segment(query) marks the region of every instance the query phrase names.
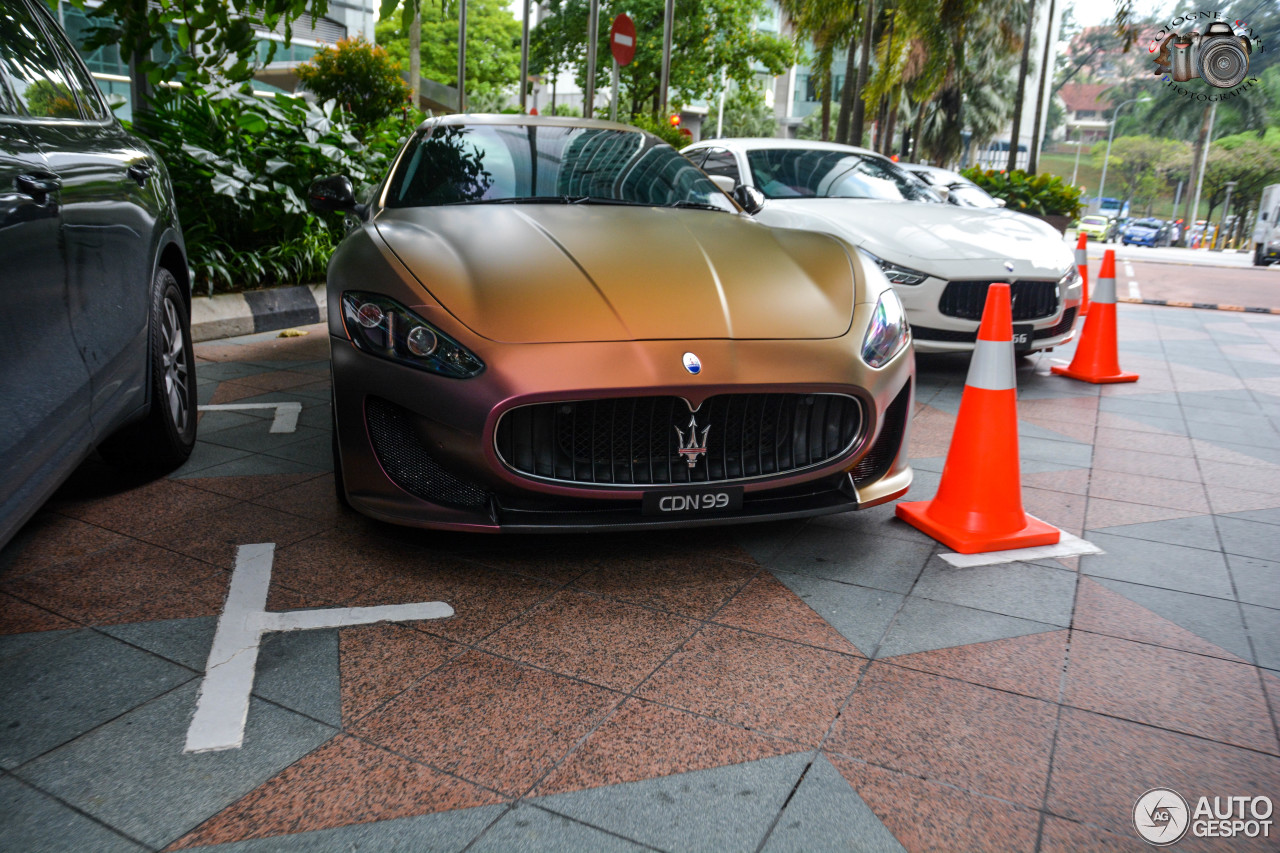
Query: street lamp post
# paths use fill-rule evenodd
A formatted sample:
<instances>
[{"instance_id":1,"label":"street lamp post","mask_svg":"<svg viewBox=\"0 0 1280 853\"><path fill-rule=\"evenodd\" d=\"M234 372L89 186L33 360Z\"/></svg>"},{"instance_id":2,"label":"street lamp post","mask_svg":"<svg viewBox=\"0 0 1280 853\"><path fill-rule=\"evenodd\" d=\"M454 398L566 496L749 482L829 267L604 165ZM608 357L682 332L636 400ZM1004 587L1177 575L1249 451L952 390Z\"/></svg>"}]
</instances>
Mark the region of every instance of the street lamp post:
<instances>
[{"instance_id":1,"label":"street lamp post","mask_svg":"<svg viewBox=\"0 0 1280 853\"><path fill-rule=\"evenodd\" d=\"M1107 148L1104 157L1104 163L1100 180L1098 194L1097 198L1101 199L1104 195L1106 177L1110 151L1111 149L1115 126L1116 121L1121 110L1129 104L1139 102L1147 102L1153 100L1148 96L1128 100L1122 103L1115 109L1110 125Z\"/></svg>"}]
</instances>

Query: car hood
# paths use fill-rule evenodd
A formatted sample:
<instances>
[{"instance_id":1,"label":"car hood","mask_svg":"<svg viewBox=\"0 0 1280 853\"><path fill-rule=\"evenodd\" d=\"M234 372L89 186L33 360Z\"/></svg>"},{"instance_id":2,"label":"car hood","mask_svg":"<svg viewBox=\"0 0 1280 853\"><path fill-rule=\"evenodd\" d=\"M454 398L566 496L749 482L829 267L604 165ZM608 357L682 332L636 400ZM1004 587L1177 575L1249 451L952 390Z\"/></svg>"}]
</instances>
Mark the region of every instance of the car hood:
<instances>
[{"instance_id":1,"label":"car hood","mask_svg":"<svg viewBox=\"0 0 1280 853\"><path fill-rule=\"evenodd\" d=\"M471 331L495 341L517 343L678 339L811 339L840 337L849 330L857 290L850 251L829 236L769 228L744 216L707 211L597 205L476 205L384 210L376 218L376 229L388 246L430 294Z\"/></svg>"},{"instance_id":2,"label":"car hood","mask_svg":"<svg viewBox=\"0 0 1280 853\"><path fill-rule=\"evenodd\" d=\"M772 224L813 228L838 234L861 248L883 257L927 269L930 261L1010 260L1038 268L1063 269L1072 261L1059 233L1042 221L1017 212L1000 209L961 208L952 205L858 199L769 200L759 218Z\"/></svg>"}]
</instances>

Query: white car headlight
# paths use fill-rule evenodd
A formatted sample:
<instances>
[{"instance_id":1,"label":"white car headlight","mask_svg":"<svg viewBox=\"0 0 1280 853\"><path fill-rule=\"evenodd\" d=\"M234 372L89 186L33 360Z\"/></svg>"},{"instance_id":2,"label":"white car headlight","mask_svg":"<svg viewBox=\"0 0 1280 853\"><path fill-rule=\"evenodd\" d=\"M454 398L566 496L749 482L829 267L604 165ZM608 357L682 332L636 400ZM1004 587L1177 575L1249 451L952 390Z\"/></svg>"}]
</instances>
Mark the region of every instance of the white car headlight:
<instances>
[{"instance_id":1,"label":"white car headlight","mask_svg":"<svg viewBox=\"0 0 1280 853\"><path fill-rule=\"evenodd\" d=\"M863 249L859 249L863 254L874 262L883 271L890 283L897 285L917 285L929 278L928 274L887 261Z\"/></svg>"},{"instance_id":2,"label":"white car headlight","mask_svg":"<svg viewBox=\"0 0 1280 853\"><path fill-rule=\"evenodd\" d=\"M891 288L882 292L876 305L863 342L862 353L863 360L873 368L879 368L885 365L905 347L910 340L910 331L903 306L897 295Z\"/></svg>"}]
</instances>

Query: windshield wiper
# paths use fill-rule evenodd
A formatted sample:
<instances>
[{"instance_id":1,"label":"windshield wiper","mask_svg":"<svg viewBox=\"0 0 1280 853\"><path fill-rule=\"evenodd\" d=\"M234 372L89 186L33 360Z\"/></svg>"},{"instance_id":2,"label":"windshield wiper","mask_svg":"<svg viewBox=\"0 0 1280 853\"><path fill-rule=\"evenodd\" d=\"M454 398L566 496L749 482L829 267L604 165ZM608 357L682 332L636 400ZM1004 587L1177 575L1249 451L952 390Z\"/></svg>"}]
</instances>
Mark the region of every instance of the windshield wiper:
<instances>
[{"instance_id":1,"label":"windshield wiper","mask_svg":"<svg viewBox=\"0 0 1280 853\"><path fill-rule=\"evenodd\" d=\"M685 200L680 200L666 206L675 208L690 209L698 209L711 210L719 212L730 212L723 207L708 203Z\"/></svg>"}]
</instances>

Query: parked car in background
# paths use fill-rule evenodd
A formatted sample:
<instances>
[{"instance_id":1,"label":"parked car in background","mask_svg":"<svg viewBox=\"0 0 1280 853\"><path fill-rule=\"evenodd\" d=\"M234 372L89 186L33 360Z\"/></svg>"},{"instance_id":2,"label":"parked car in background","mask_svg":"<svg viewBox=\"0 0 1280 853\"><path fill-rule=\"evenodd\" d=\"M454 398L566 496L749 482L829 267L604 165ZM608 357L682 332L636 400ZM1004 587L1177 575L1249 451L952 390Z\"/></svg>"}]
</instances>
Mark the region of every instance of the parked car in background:
<instances>
[{"instance_id":1,"label":"parked car in background","mask_svg":"<svg viewBox=\"0 0 1280 853\"><path fill-rule=\"evenodd\" d=\"M1114 239L1116 226L1108 217L1100 215L1088 215L1080 219L1077 228L1078 232L1087 234L1090 239L1106 242Z\"/></svg>"},{"instance_id":2,"label":"parked car in background","mask_svg":"<svg viewBox=\"0 0 1280 853\"><path fill-rule=\"evenodd\" d=\"M1251 239L1253 246L1253 266L1267 266L1280 261L1280 184L1273 184L1263 188L1259 204L1257 217Z\"/></svg>"},{"instance_id":3,"label":"parked car in background","mask_svg":"<svg viewBox=\"0 0 1280 853\"><path fill-rule=\"evenodd\" d=\"M346 212L358 221L336 251L328 272L328 312L332 359L335 470L339 496L363 513L397 524L473 531L521 531L674 527L825 514L881 504L903 495L912 478L904 447L915 370L909 331L899 298L879 267L839 237L767 226L749 217L706 176L658 138L623 124L569 118L459 115L429 120L413 134L367 205L357 205L350 181L340 176L317 181L309 194L314 207Z\"/></svg>"},{"instance_id":4,"label":"parked car in background","mask_svg":"<svg viewBox=\"0 0 1280 853\"><path fill-rule=\"evenodd\" d=\"M939 167L920 164L898 164L903 168L920 178L942 196L947 202L961 207L990 208L1004 207L1006 203L1004 199L996 199L980 187L959 173Z\"/></svg>"},{"instance_id":5,"label":"parked car in background","mask_svg":"<svg viewBox=\"0 0 1280 853\"><path fill-rule=\"evenodd\" d=\"M190 292L184 246L167 172L152 148L126 132L109 110L95 83L42 0L7 0L0 8L0 273L5 311L0 326L0 375L6 396L0 417L0 541L3 545L96 446L108 457L151 471L170 470L189 457L196 434L196 385L189 324Z\"/></svg>"},{"instance_id":6,"label":"parked car in background","mask_svg":"<svg viewBox=\"0 0 1280 853\"><path fill-rule=\"evenodd\" d=\"M1173 242L1173 230L1171 224L1167 221L1155 218L1138 218L1124 227L1121 240L1123 245L1139 245L1153 247L1170 246Z\"/></svg>"},{"instance_id":7,"label":"parked car in background","mask_svg":"<svg viewBox=\"0 0 1280 853\"><path fill-rule=\"evenodd\" d=\"M869 150L831 143L772 139L711 139L684 148L682 153L749 205L756 218L767 224L830 233L856 245L880 267L895 286L906 307L918 353L972 350L990 282L1012 283L1016 347L1023 352L1048 349L1070 341L1081 295L1080 278L1072 252L1054 228L1033 217L998 208L978 209L941 203L936 194L918 179L884 157Z\"/></svg>"}]
</instances>

